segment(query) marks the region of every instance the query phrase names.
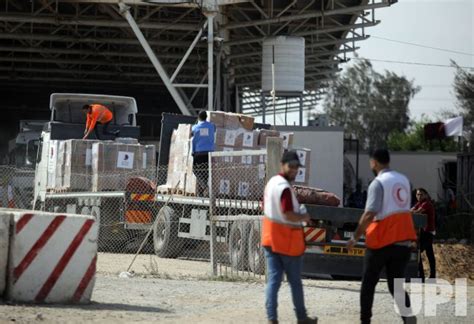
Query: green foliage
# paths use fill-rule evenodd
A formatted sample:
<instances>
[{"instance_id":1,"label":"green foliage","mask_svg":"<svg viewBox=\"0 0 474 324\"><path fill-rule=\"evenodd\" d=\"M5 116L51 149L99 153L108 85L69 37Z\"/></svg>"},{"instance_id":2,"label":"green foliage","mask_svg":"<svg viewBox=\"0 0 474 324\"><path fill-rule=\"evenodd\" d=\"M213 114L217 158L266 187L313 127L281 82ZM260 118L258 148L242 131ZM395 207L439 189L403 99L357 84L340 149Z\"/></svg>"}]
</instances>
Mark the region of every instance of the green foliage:
<instances>
[{"instance_id":1,"label":"green foliage","mask_svg":"<svg viewBox=\"0 0 474 324\"><path fill-rule=\"evenodd\" d=\"M464 117L464 128L467 134L470 139L470 144L471 150L474 150L474 73L460 67L452 60L452 65L457 69L454 81L454 92L457 100L457 104L460 110L461 115Z\"/></svg>"},{"instance_id":2,"label":"green foliage","mask_svg":"<svg viewBox=\"0 0 474 324\"><path fill-rule=\"evenodd\" d=\"M390 133L387 143L389 151L433 151L456 152L458 149L458 145L452 138L448 138L441 141L426 142L424 138L424 125L430 122L428 119L424 118L422 120L414 123L412 125L407 132L401 132L397 131Z\"/></svg>"},{"instance_id":3,"label":"green foliage","mask_svg":"<svg viewBox=\"0 0 474 324\"><path fill-rule=\"evenodd\" d=\"M390 133L396 130L402 132L409 126L409 102L420 89L411 81L392 72L386 71L382 74L375 72L369 60L361 59L338 77L330 86L323 106L332 124L345 127L345 133L360 140L363 148L369 149L377 147L386 146Z\"/></svg>"}]
</instances>

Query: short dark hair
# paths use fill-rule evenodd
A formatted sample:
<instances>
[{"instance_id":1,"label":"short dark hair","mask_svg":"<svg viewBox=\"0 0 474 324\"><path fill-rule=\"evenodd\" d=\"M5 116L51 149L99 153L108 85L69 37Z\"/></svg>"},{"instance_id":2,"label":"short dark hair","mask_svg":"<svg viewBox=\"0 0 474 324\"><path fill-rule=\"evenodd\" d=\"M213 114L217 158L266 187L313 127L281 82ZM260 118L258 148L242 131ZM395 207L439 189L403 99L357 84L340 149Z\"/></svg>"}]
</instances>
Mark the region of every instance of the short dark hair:
<instances>
[{"instance_id":1,"label":"short dark hair","mask_svg":"<svg viewBox=\"0 0 474 324\"><path fill-rule=\"evenodd\" d=\"M374 160L380 163L381 164L385 165L390 163L390 155L388 150L386 149L376 149L370 153L369 157Z\"/></svg>"},{"instance_id":2,"label":"short dark hair","mask_svg":"<svg viewBox=\"0 0 474 324\"><path fill-rule=\"evenodd\" d=\"M427 195L429 195L426 189L421 187L419 188L417 188L416 191L419 191Z\"/></svg>"},{"instance_id":3,"label":"short dark hair","mask_svg":"<svg viewBox=\"0 0 474 324\"><path fill-rule=\"evenodd\" d=\"M90 105L88 104L84 105L82 108L83 110L91 108L90 107Z\"/></svg>"},{"instance_id":4,"label":"short dark hair","mask_svg":"<svg viewBox=\"0 0 474 324\"><path fill-rule=\"evenodd\" d=\"M199 112L198 116L199 120L203 121L207 119L207 112L203 110Z\"/></svg>"}]
</instances>

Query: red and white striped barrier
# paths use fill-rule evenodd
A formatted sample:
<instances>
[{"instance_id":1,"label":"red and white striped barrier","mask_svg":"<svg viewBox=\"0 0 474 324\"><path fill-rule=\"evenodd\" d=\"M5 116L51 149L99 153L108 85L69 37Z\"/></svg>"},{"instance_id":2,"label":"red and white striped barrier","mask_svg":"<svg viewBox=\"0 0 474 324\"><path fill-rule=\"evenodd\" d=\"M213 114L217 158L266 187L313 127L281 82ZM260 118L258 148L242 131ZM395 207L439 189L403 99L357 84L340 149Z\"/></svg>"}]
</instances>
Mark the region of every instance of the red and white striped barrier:
<instances>
[{"instance_id":1,"label":"red and white striped barrier","mask_svg":"<svg viewBox=\"0 0 474 324\"><path fill-rule=\"evenodd\" d=\"M4 213L5 209L0 208L0 296L2 296L4 292L6 285L7 266L8 256L9 240L10 214L8 213Z\"/></svg>"},{"instance_id":2,"label":"red and white striped barrier","mask_svg":"<svg viewBox=\"0 0 474 324\"><path fill-rule=\"evenodd\" d=\"M304 233L305 241L309 243L316 242L324 242L326 238L326 230L323 228L309 227L305 227L304 229Z\"/></svg>"},{"instance_id":3,"label":"red and white striped barrier","mask_svg":"<svg viewBox=\"0 0 474 324\"><path fill-rule=\"evenodd\" d=\"M95 280L97 251L97 243L98 229L94 217L90 216L36 212L17 211L13 213L11 231L8 285L7 298L13 301L45 303L85 303L90 301Z\"/></svg>"}]
</instances>

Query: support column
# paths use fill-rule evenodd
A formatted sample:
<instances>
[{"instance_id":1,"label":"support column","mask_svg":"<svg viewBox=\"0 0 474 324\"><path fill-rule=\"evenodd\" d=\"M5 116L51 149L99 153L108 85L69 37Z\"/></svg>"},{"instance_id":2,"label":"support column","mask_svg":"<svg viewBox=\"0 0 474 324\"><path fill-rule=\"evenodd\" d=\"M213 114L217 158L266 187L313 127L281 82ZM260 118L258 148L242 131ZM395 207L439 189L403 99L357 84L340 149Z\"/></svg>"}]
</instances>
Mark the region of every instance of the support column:
<instances>
[{"instance_id":1,"label":"support column","mask_svg":"<svg viewBox=\"0 0 474 324\"><path fill-rule=\"evenodd\" d=\"M213 12L206 12L205 14L208 20L208 50L208 111L214 111L213 103L214 99L213 87L214 77L214 66L213 68L214 62L213 56L214 36L214 19L217 13Z\"/></svg>"},{"instance_id":2,"label":"support column","mask_svg":"<svg viewBox=\"0 0 474 324\"><path fill-rule=\"evenodd\" d=\"M125 18L129 24L131 28L150 60L153 65L176 103L181 112L185 115L192 115L190 111L187 107L182 98L175 88L172 84L166 72L145 38L132 15L130 14L129 7L122 3L119 3L120 12Z\"/></svg>"}]
</instances>

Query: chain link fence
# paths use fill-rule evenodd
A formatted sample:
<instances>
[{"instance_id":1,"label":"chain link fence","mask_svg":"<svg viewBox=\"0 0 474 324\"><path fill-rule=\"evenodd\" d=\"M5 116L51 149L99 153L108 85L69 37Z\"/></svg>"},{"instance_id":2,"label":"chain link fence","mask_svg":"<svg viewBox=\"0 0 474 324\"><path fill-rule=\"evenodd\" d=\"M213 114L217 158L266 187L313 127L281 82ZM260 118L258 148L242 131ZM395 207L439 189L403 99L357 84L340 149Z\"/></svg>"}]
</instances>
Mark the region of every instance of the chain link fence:
<instances>
[{"instance_id":1,"label":"chain link fence","mask_svg":"<svg viewBox=\"0 0 474 324\"><path fill-rule=\"evenodd\" d=\"M260 166L264 156L252 155L248 164L242 165L243 155L221 159L228 162L213 162L211 168L204 167L193 170L198 174L206 174L213 186L200 185L193 172L192 164L186 170L178 171L165 168L153 168L102 173L98 176L90 172L76 172L54 176L54 186L51 173L45 176L44 194L34 197L35 171L23 170L8 166L0 166L2 178L0 195L2 206L39 210L52 212L91 215L99 221L98 247L102 260L112 263L121 260L123 271L132 259L134 254L139 253L141 258L149 258L145 265L134 267L134 271L149 274L155 273L158 264L160 274L173 277L178 273L190 273L194 276L259 277L264 273L263 255L260 246L260 203L263 192L265 170ZM215 211L212 218L210 210ZM251 160L257 162L250 165Z\"/></svg>"},{"instance_id":2,"label":"chain link fence","mask_svg":"<svg viewBox=\"0 0 474 324\"><path fill-rule=\"evenodd\" d=\"M265 273L265 261L260 241L261 236L262 202L266 176L266 150L260 151L216 152L211 155L211 166L209 171L210 181L210 218L212 223L211 252L212 258L211 262L214 274L225 277L262 277Z\"/></svg>"}]
</instances>

